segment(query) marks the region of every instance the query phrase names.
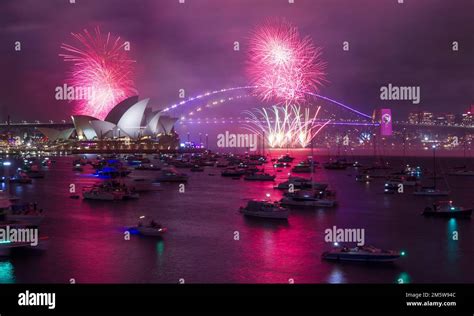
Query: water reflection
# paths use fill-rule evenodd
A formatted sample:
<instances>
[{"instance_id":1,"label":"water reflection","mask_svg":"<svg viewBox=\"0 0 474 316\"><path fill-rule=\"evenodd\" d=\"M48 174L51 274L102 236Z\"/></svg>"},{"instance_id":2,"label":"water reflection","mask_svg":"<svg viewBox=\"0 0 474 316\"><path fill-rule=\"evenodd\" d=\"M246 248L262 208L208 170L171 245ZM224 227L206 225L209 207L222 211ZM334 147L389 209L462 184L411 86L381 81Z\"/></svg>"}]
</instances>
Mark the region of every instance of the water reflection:
<instances>
[{"instance_id":1,"label":"water reflection","mask_svg":"<svg viewBox=\"0 0 474 316\"><path fill-rule=\"evenodd\" d=\"M10 261L3 261L1 262L0 263L0 284L2 284L15 283L14 268Z\"/></svg>"},{"instance_id":2,"label":"water reflection","mask_svg":"<svg viewBox=\"0 0 474 316\"><path fill-rule=\"evenodd\" d=\"M450 262L456 262L459 256L458 234L458 225L457 220L458 219L452 218L448 221L447 226L447 257Z\"/></svg>"},{"instance_id":3,"label":"water reflection","mask_svg":"<svg viewBox=\"0 0 474 316\"><path fill-rule=\"evenodd\" d=\"M342 283L346 283L345 276L344 278L344 273L337 267L335 267L330 273L328 280L328 283L337 284Z\"/></svg>"},{"instance_id":4,"label":"water reflection","mask_svg":"<svg viewBox=\"0 0 474 316\"><path fill-rule=\"evenodd\" d=\"M402 284L406 284L410 283L411 279L408 273L404 272L403 272L399 274L397 278L397 282L395 283Z\"/></svg>"}]
</instances>

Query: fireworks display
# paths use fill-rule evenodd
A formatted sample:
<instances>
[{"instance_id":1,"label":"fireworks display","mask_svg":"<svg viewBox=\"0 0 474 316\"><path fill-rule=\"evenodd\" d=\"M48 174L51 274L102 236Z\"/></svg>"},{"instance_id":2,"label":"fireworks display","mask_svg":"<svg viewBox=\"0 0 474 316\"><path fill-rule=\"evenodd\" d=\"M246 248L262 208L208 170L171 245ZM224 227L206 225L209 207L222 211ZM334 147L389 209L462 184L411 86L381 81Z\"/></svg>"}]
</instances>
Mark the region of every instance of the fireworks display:
<instances>
[{"instance_id":1,"label":"fireworks display","mask_svg":"<svg viewBox=\"0 0 474 316\"><path fill-rule=\"evenodd\" d=\"M265 101L276 100L290 102L298 102L304 99L306 92L318 91L319 86L325 81L325 63L321 59L321 49L315 46L309 37L301 37L296 27L285 21L270 21L253 31L250 41L248 71L252 84L258 87L255 91L258 97Z\"/></svg>"},{"instance_id":2,"label":"fireworks display","mask_svg":"<svg viewBox=\"0 0 474 316\"><path fill-rule=\"evenodd\" d=\"M71 71L67 82L76 88L93 91L88 97L77 101L75 110L75 114L89 115L100 119L104 119L108 112L118 103L124 99L136 93L136 91L133 80L134 68L134 61L129 58L126 48L128 44L119 37L115 37L108 33L104 36L97 27L92 34L86 30L81 33L72 33L73 38L79 42L79 47L66 44L62 44L60 48L66 52L60 55L64 61L72 63Z\"/></svg>"},{"instance_id":3,"label":"fireworks display","mask_svg":"<svg viewBox=\"0 0 474 316\"><path fill-rule=\"evenodd\" d=\"M244 124L244 128L254 133L264 137L266 142L271 148L296 147L307 147L315 136L331 121L329 120L316 120L321 107L318 107L313 116L311 117L309 107L302 110L299 105L286 105L284 106L273 106L270 108L255 109L254 111L245 111L246 119L248 123Z\"/></svg>"}]
</instances>

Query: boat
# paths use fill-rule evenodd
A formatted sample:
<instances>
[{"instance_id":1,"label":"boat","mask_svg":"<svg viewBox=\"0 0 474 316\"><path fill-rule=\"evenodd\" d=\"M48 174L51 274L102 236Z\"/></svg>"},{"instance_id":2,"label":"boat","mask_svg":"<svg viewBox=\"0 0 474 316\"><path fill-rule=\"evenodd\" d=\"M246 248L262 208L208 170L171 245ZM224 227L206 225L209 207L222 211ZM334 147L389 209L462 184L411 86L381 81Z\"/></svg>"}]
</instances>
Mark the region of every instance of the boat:
<instances>
[{"instance_id":1,"label":"boat","mask_svg":"<svg viewBox=\"0 0 474 316\"><path fill-rule=\"evenodd\" d=\"M280 183L276 186L275 185L274 189L285 190L293 189L296 190L303 189L314 188L318 190L324 190L327 188L327 184L323 183L312 182L311 179L307 179L299 177L290 177L287 181Z\"/></svg>"},{"instance_id":2,"label":"boat","mask_svg":"<svg viewBox=\"0 0 474 316\"><path fill-rule=\"evenodd\" d=\"M135 170L153 171L159 171L162 169L158 166L156 166L152 164L141 164L136 167L135 166Z\"/></svg>"},{"instance_id":3,"label":"boat","mask_svg":"<svg viewBox=\"0 0 474 316\"><path fill-rule=\"evenodd\" d=\"M4 200L0 202L0 209L5 215L5 220L13 222L21 222L30 225L35 226L39 226L45 217L42 213L42 209L38 210L35 204L23 204L21 205L17 204L13 204L9 201Z\"/></svg>"},{"instance_id":4,"label":"boat","mask_svg":"<svg viewBox=\"0 0 474 316\"><path fill-rule=\"evenodd\" d=\"M157 223L153 220L150 220L148 224L143 224L142 221L145 217L146 216L141 216L139 221L137 225L132 227L129 227L128 230L136 231L142 235L145 236L160 237L164 235L167 231L167 228L162 226L161 224Z\"/></svg>"},{"instance_id":5,"label":"boat","mask_svg":"<svg viewBox=\"0 0 474 316\"><path fill-rule=\"evenodd\" d=\"M337 161L332 161L324 163L324 168L330 170L343 170L347 169L348 165L348 164L343 161L339 160L335 160Z\"/></svg>"},{"instance_id":6,"label":"boat","mask_svg":"<svg viewBox=\"0 0 474 316\"><path fill-rule=\"evenodd\" d=\"M372 177L368 174L357 174L355 178L357 182L362 182L367 183L372 181Z\"/></svg>"},{"instance_id":7,"label":"boat","mask_svg":"<svg viewBox=\"0 0 474 316\"><path fill-rule=\"evenodd\" d=\"M322 258L326 260L347 261L372 262L392 262L400 258L404 253L399 251L389 250L385 250L377 248L373 246L359 246L352 248L341 246L337 246L332 249L323 253Z\"/></svg>"},{"instance_id":8,"label":"boat","mask_svg":"<svg viewBox=\"0 0 474 316\"><path fill-rule=\"evenodd\" d=\"M85 189L83 192L83 198L87 200L101 200L105 201L122 200L124 196L122 192L106 191L99 189L101 188L94 187L89 189Z\"/></svg>"},{"instance_id":9,"label":"boat","mask_svg":"<svg viewBox=\"0 0 474 316\"><path fill-rule=\"evenodd\" d=\"M301 163L295 166L291 169L291 172L296 173L311 173L311 166L309 165L303 164Z\"/></svg>"},{"instance_id":10,"label":"boat","mask_svg":"<svg viewBox=\"0 0 474 316\"><path fill-rule=\"evenodd\" d=\"M277 159L277 162L280 162L285 163L283 162L289 163L294 162L292 161L296 158L290 156L287 154Z\"/></svg>"},{"instance_id":11,"label":"boat","mask_svg":"<svg viewBox=\"0 0 474 316\"><path fill-rule=\"evenodd\" d=\"M217 161L216 166L218 168L227 168L229 166L229 162L227 161Z\"/></svg>"},{"instance_id":12,"label":"boat","mask_svg":"<svg viewBox=\"0 0 474 316\"><path fill-rule=\"evenodd\" d=\"M255 173L247 175L244 176L244 180L251 181L274 181L276 177L275 175L271 175L267 173Z\"/></svg>"},{"instance_id":13,"label":"boat","mask_svg":"<svg viewBox=\"0 0 474 316\"><path fill-rule=\"evenodd\" d=\"M258 200L249 200L246 207L241 207L240 210L241 213L246 216L262 218L273 219L287 219L290 213L288 209L283 207L277 202L271 202L263 200L264 201Z\"/></svg>"},{"instance_id":14,"label":"boat","mask_svg":"<svg viewBox=\"0 0 474 316\"><path fill-rule=\"evenodd\" d=\"M384 193L387 194L393 194L399 191L399 186L398 184L390 183L385 183L384 188Z\"/></svg>"},{"instance_id":15,"label":"boat","mask_svg":"<svg viewBox=\"0 0 474 316\"><path fill-rule=\"evenodd\" d=\"M474 176L474 172L473 170L461 169L463 170L458 170L448 173L449 176Z\"/></svg>"},{"instance_id":16,"label":"boat","mask_svg":"<svg viewBox=\"0 0 474 316\"><path fill-rule=\"evenodd\" d=\"M312 189L308 190L300 190L293 193L286 193L280 201L281 205L285 206L296 207L333 207L336 205L336 201L328 198L324 190L319 190Z\"/></svg>"},{"instance_id":17,"label":"boat","mask_svg":"<svg viewBox=\"0 0 474 316\"><path fill-rule=\"evenodd\" d=\"M437 189L436 164L436 154L435 156L436 149L436 145L433 145L433 177L434 183L432 187L418 187L413 193L413 195L420 196L448 196L450 193L450 191Z\"/></svg>"},{"instance_id":18,"label":"boat","mask_svg":"<svg viewBox=\"0 0 474 316\"><path fill-rule=\"evenodd\" d=\"M129 170L125 167L117 167L119 168L113 167L102 167L104 168L98 170L93 174L99 177L108 178L116 178L129 176L128 175L132 172Z\"/></svg>"},{"instance_id":19,"label":"boat","mask_svg":"<svg viewBox=\"0 0 474 316\"><path fill-rule=\"evenodd\" d=\"M273 164L273 167L276 168L286 168L292 166L288 163L284 162L277 162Z\"/></svg>"},{"instance_id":20,"label":"boat","mask_svg":"<svg viewBox=\"0 0 474 316\"><path fill-rule=\"evenodd\" d=\"M10 183L25 184L30 184L32 183L32 179L27 175L27 173L20 170L9 180Z\"/></svg>"},{"instance_id":21,"label":"boat","mask_svg":"<svg viewBox=\"0 0 474 316\"><path fill-rule=\"evenodd\" d=\"M45 177L45 176L44 172L41 171L37 165L32 165L29 170L26 171L26 173L29 178L36 179L40 179Z\"/></svg>"},{"instance_id":22,"label":"boat","mask_svg":"<svg viewBox=\"0 0 474 316\"><path fill-rule=\"evenodd\" d=\"M73 171L75 171L82 172L84 169L82 165L80 164L75 164L77 165L73 166Z\"/></svg>"},{"instance_id":23,"label":"boat","mask_svg":"<svg viewBox=\"0 0 474 316\"><path fill-rule=\"evenodd\" d=\"M453 205L453 201L439 201L434 203L432 207L426 207L421 215L428 216L438 217L451 218L470 218L472 213L472 208L467 209L463 207Z\"/></svg>"},{"instance_id":24,"label":"boat","mask_svg":"<svg viewBox=\"0 0 474 316\"><path fill-rule=\"evenodd\" d=\"M418 178L414 176L391 176L386 182L386 184L390 184L397 185L401 184L404 186L415 186L420 184L420 182Z\"/></svg>"},{"instance_id":25,"label":"boat","mask_svg":"<svg viewBox=\"0 0 474 316\"><path fill-rule=\"evenodd\" d=\"M192 172L203 172L204 170L204 168L198 165L194 165L190 170Z\"/></svg>"},{"instance_id":26,"label":"boat","mask_svg":"<svg viewBox=\"0 0 474 316\"><path fill-rule=\"evenodd\" d=\"M239 177L245 175L247 171L245 169L239 168L227 168L221 172L221 176L226 177Z\"/></svg>"},{"instance_id":27,"label":"boat","mask_svg":"<svg viewBox=\"0 0 474 316\"><path fill-rule=\"evenodd\" d=\"M115 181L110 181L112 182L107 182L87 188L83 188L83 198L89 200L100 200L107 201L122 200L126 198L133 198L137 197L135 192L127 187L127 185L119 183Z\"/></svg>"},{"instance_id":28,"label":"boat","mask_svg":"<svg viewBox=\"0 0 474 316\"><path fill-rule=\"evenodd\" d=\"M420 196L448 196L450 193L450 191L446 190L435 189L437 188L435 187L421 187L419 188L413 192L413 195Z\"/></svg>"},{"instance_id":29,"label":"boat","mask_svg":"<svg viewBox=\"0 0 474 316\"><path fill-rule=\"evenodd\" d=\"M173 168L165 168L161 170L161 174L160 175L156 180L158 182L187 182L188 180L188 175L187 175L183 173L179 173Z\"/></svg>"}]
</instances>

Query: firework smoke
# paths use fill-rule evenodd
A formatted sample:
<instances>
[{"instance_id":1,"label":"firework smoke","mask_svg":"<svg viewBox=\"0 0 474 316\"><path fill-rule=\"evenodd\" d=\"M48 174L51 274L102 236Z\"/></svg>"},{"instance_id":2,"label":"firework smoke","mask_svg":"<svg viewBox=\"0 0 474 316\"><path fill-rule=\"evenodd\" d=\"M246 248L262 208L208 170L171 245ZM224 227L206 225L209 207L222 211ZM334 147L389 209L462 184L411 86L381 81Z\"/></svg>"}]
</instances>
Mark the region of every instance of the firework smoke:
<instances>
[{"instance_id":1,"label":"firework smoke","mask_svg":"<svg viewBox=\"0 0 474 316\"><path fill-rule=\"evenodd\" d=\"M106 35L101 34L100 29L96 28L93 35L86 30L81 33L72 33L73 38L81 44L77 47L63 43L60 48L66 52L60 55L65 62L72 62L70 75L68 79L68 83L73 86L83 89L92 89L92 94L89 98L82 100L77 100L76 107L74 113L79 114L89 115L99 119L103 119L115 105L127 97L137 93L133 81L134 65L134 61L129 58L125 48L127 44L119 37L114 37L109 33Z\"/></svg>"},{"instance_id":2,"label":"firework smoke","mask_svg":"<svg viewBox=\"0 0 474 316\"><path fill-rule=\"evenodd\" d=\"M319 86L325 81L325 63L321 59L321 49L314 46L309 37L301 37L296 27L285 21L270 21L258 28L251 35L248 65L248 72L252 84L256 86L256 93L259 98L265 101L276 100L289 102L297 102L303 100L306 92L318 91Z\"/></svg>"}]
</instances>

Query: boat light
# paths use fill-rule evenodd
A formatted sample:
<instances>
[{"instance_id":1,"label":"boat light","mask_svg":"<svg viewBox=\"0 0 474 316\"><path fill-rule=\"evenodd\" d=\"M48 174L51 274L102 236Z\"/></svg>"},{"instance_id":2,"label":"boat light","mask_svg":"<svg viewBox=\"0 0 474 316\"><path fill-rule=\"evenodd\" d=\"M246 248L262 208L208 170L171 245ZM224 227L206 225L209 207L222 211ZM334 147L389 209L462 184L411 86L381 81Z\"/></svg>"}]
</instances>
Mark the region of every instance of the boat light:
<instances>
[{"instance_id":1,"label":"boat light","mask_svg":"<svg viewBox=\"0 0 474 316\"><path fill-rule=\"evenodd\" d=\"M406 256L406 252L405 251L401 251L400 254L402 256Z\"/></svg>"},{"instance_id":2,"label":"boat light","mask_svg":"<svg viewBox=\"0 0 474 316\"><path fill-rule=\"evenodd\" d=\"M145 218L145 216L141 215L143 216L138 217L141 219Z\"/></svg>"}]
</instances>

